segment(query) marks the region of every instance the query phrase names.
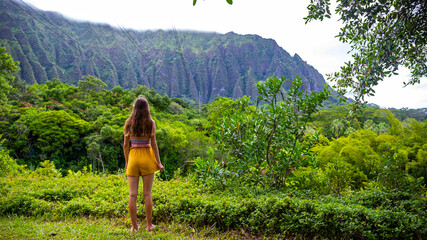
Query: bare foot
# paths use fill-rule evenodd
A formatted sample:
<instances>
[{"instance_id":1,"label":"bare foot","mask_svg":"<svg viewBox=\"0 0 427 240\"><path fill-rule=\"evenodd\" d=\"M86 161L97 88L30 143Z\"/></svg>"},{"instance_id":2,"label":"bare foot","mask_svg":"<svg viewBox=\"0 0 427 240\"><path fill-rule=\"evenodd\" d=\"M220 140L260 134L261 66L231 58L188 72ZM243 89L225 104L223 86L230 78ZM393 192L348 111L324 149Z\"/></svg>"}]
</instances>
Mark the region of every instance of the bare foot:
<instances>
[{"instance_id":1,"label":"bare foot","mask_svg":"<svg viewBox=\"0 0 427 240\"><path fill-rule=\"evenodd\" d=\"M151 224L153 225L149 226L147 224L146 230L148 231L152 231L155 227L156 225Z\"/></svg>"},{"instance_id":2,"label":"bare foot","mask_svg":"<svg viewBox=\"0 0 427 240\"><path fill-rule=\"evenodd\" d=\"M131 230L131 232L137 232L139 229L140 228L138 224L137 228L132 227Z\"/></svg>"}]
</instances>

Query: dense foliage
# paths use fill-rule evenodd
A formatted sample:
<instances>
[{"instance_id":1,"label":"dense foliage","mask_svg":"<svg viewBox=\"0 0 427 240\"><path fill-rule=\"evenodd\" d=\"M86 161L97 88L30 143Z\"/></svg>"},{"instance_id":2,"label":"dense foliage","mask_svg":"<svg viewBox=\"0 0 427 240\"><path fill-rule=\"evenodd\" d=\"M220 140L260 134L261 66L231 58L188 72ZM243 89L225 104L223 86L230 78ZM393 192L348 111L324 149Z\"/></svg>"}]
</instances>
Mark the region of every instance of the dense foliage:
<instances>
[{"instance_id":1,"label":"dense foliage","mask_svg":"<svg viewBox=\"0 0 427 240\"><path fill-rule=\"evenodd\" d=\"M343 195L350 194L354 190L366 188L388 191L412 191L425 194L427 171L425 151L426 147L427 121L419 122L408 117L401 121L396 118L390 110L368 107L354 114L348 114L348 106L340 106L316 112L324 100L328 98L327 90L302 97L301 84L298 78L293 81L285 98L280 92L284 79L270 78L264 83L258 83L259 100L263 103L256 107L249 105L251 99L243 98L236 100L218 99L206 107L209 114L207 126L212 127L213 121L218 123L212 132L216 142L224 154L216 158L213 153L206 159L195 159L195 168L192 175L196 181L222 189L239 185L267 188L274 186L284 189L289 189L309 191L319 194L334 194ZM277 101L281 95L284 101ZM410 111L405 114L410 117ZM401 114L406 112L401 109Z\"/></svg>"},{"instance_id":2,"label":"dense foliage","mask_svg":"<svg viewBox=\"0 0 427 240\"><path fill-rule=\"evenodd\" d=\"M295 236L302 238L377 239L419 239L427 234L426 205L426 198L419 198L410 193L400 192L387 193L377 190L365 190L346 197L296 195L292 193L268 192L238 188L230 191L218 191L212 192L194 184L186 179L173 179L169 181L155 181L153 191L154 210L153 215L155 222L172 220L189 223L193 226L209 226L224 230L229 229L238 229L259 235L280 234L284 236ZM66 177L59 177L57 171L52 163L47 161L37 170L21 176L0 178L0 215L14 215L40 217L52 219L61 219L69 217L84 217L89 216L98 217L121 218L127 215L128 188L126 179L123 175L95 176L85 171L74 172L70 171ZM139 218L144 218L143 198L139 197L137 214Z\"/></svg>"},{"instance_id":3,"label":"dense foliage","mask_svg":"<svg viewBox=\"0 0 427 240\"><path fill-rule=\"evenodd\" d=\"M417 239L427 235L426 210L427 145L427 122L407 118L412 112L399 111L399 120L390 110L367 107L354 115L347 114L348 105L318 111L331 92L328 88L318 92L306 92L301 80L297 78L292 81L272 77L258 84L258 104L252 104L249 96L238 99L219 98L205 106L191 104L179 98L170 98L144 86L128 89L118 86L108 91L104 82L92 76L86 76L75 86L64 84L58 79L30 86L18 81L12 81L0 118L0 209L0 215L17 215L55 218L92 216L97 217L124 217L127 212L128 187L123 171L124 161L122 148L124 122L130 114L133 101L140 95L148 99L152 115L157 124L157 139L161 157L166 169L166 174L157 174L153 192L155 221L183 221L195 226L214 226L220 229L239 229L260 235L280 234L305 238L364 238L368 239L401 238ZM143 217L143 199L139 197L138 216ZM13 72L7 72L5 77L12 78Z\"/></svg>"},{"instance_id":4,"label":"dense foliage","mask_svg":"<svg viewBox=\"0 0 427 240\"><path fill-rule=\"evenodd\" d=\"M139 96L146 97L149 101L153 117L157 122L157 138L163 161L166 167L166 177L171 178L176 170L186 171L188 163L194 158L207 156L207 149L211 145L211 141L204 133L201 128L203 120L196 110L180 99L170 99L167 95L161 96L153 89L142 86L130 90L120 87L116 87L111 90L106 90L106 85L99 79L86 75L83 80L80 80L77 87L65 84L56 78L43 84L21 86L20 92L16 89L9 94L8 108L11 110L0 117L1 125L0 133L5 141L3 145L20 164L25 164L31 169L37 168L39 163L47 159L53 161L64 175L68 169L77 171L88 165L92 166L93 171L113 173L124 167L123 147L123 128L125 120L130 116L132 103Z\"/></svg>"},{"instance_id":5,"label":"dense foliage","mask_svg":"<svg viewBox=\"0 0 427 240\"><path fill-rule=\"evenodd\" d=\"M18 72L19 68L17 63L13 61L12 57L7 53L5 48L4 47L0 47L0 113L1 115L5 111L4 106L7 101L7 96L12 88L11 85L15 78L15 74Z\"/></svg>"},{"instance_id":6,"label":"dense foliage","mask_svg":"<svg viewBox=\"0 0 427 240\"><path fill-rule=\"evenodd\" d=\"M266 81L257 83L259 107L250 107L250 99L245 97L238 100L238 108L243 109L234 114L224 116L223 120L217 123L217 128L214 134L218 144L221 148L230 152L230 158L227 162L227 168L230 173L246 181L265 186L272 184L278 188L284 186L293 169L305 163L310 156L310 143L304 142L305 129L308 122L324 101L329 98L331 92L325 84L325 90L318 92L304 93L301 79L297 77L293 82L280 78L271 77ZM287 93L282 90L285 82L291 85Z\"/></svg>"}]
</instances>

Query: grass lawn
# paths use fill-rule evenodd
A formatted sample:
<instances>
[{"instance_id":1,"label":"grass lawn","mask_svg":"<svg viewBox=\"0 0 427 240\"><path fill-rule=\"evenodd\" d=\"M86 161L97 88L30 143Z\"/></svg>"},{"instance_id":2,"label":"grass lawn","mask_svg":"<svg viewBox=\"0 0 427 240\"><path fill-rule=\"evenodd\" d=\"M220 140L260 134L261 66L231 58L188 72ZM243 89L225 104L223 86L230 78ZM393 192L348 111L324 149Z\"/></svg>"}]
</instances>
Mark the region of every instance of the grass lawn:
<instances>
[{"instance_id":1,"label":"grass lawn","mask_svg":"<svg viewBox=\"0 0 427 240\"><path fill-rule=\"evenodd\" d=\"M169 223L158 223L154 231L150 233L142 229L136 233L131 233L129 219L111 218L77 217L58 220L53 220L41 218L16 216L0 216L0 239L265 239L263 238L247 234L242 231L236 231L220 232L214 228L192 228L190 225L173 222Z\"/></svg>"}]
</instances>

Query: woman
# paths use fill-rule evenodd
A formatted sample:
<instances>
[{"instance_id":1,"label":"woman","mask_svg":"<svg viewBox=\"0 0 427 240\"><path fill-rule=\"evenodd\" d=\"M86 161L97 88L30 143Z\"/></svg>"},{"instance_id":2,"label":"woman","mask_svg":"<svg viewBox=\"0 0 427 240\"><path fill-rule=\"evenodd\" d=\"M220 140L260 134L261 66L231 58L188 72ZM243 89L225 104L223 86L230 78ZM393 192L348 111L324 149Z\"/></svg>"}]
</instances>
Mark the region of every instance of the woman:
<instances>
[{"instance_id":1,"label":"woman","mask_svg":"<svg viewBox=\"0 0 427 240\"><path fill-rule=\"evenodd\" d=\"M152 197L151 193L154 176L154 172L158 170L164 171L164 167L161 163L159 155L158 147L156 142L155 131L156 126L150 115L149 106L147 100L143 98L137 98L134 104L131 116L126 120L124 130L124 142L123 147L126 164L126 175L128 176L129 184L129 210L132 226L131 231L133 232L139 229L137 222L137 208L136 203L138 192L139 176L142 176L143 182L143 194L145 201L145 208L147 224L146 229L151 232L153 228L152 221ZM129 152L129 140L132 145Z\"/></svg>"}]
</instances>

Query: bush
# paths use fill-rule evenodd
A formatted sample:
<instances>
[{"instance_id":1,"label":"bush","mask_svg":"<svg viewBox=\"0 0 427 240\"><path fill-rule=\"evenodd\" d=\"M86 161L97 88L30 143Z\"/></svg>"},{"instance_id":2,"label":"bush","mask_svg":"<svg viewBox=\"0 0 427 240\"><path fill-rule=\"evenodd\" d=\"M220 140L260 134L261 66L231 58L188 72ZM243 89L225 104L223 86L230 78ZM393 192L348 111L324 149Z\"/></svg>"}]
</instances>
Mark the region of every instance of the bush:
<instances>
[{"instance_id":1,"label":"bush","mask_svg":"<svg viewBox=\"0 0 427 240\"><path fill-rule=\"evenodd\" d=\"M327 193L330 191L327 187L327 179L321 168L303 167L301 167L296 169L293 173L293 177L291 182L289 183L294 183L293 185L294 189L308 189L314 191L318 193Z\"/></svg>"},{"instance_id":2,"label":"bush","mask_svg":"<svg viewBox=\"0 0 427 240\"><path fill-rule=\"evenodd\" d=\"M261 185L265 187L273 186L277 188L285 188L288 178L294 169L305 164L312 156L310 149L313 142L309 138L305 138L305 129L313 114L317 112L324 101L329 98L331 91L326 84L323 91L315 92L304 92L304 86L300 77L296 77L292 82L283 77L279 78L271 77L264 82L257 82L258 94L257 107L251 107L251 98L245 97L239 98L237 106L242 110L223 117L222 121L218 121L216 128L213 134L219 149L229 154L227 161L227 170L231 172L233 176L238 176L238 180L245 183ZM289 86L288 91L284 91L284 86Z\"/></svg>"},{"instance_id":3,"label":"bush","mask_svg":"<svg viewBox=\"0 0 427 240\"><path fill-rule=\"evenodd\" d=\"M267 235L279 233L307 238L358 239L420 239L427 235L427 222L425 218L427 202L425 198L403 192L385 193L379 190L369 190L344 197L327 196L314 198L296 197L292 194L285 194L278 192L253 191L245 188L213 192L199 187L188 179L182 178L166 182L155 180L153 191L153 200L154 204L153 215L155 221L168 221L173 220L186 222L195 226L215 226L220 229L241 229L256 234ZM0 178L0 215L11 215L42 216L53 218L72 216L127 217L128 183L124 176L113 175L103 176L92 175L86 171L70 173L65 177L59 177L33 174L6 178ZM137 215L140 219L145 217L142 194L139 195Z\"/></svg>"},{"instance_id":4,"label":"bush","mask_svg":"<svg viewBox=\"0 0 427 240\"><path fill-rule=\"evenodd\" d=\"M10 157L9 152L8 150L2 147L4 140L3 140L1 141L0 142L0 177L9 176L13 176L23 171L24 167L17 164L17 163L14 159ZM1 139L1 134L0 137Z\"/></svg>"}]
</instances>

